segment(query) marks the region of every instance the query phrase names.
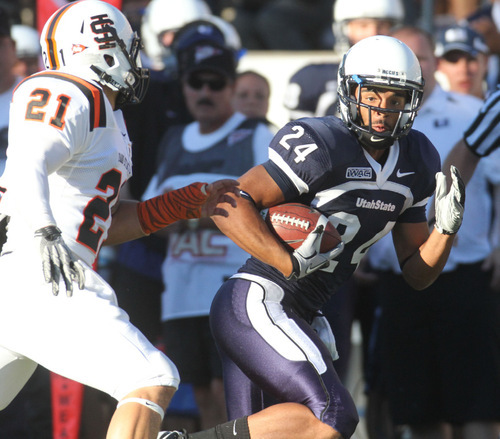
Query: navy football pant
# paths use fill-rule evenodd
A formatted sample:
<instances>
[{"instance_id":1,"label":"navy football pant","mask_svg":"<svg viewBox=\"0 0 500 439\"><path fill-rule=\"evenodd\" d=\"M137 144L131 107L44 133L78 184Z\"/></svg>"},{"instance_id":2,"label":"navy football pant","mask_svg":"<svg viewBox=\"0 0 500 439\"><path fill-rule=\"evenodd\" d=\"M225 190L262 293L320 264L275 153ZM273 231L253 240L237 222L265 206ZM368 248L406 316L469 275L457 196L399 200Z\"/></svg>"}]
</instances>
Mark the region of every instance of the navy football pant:
<instances>
[{"instance_id":1,"label":"navy football pant","mask_svg":"<svg viewBox=\"0 0 500 439\"><path fill-rule=\"evenodd\" d=\"M334 369L330 353L309 324L294 311L289 297L282 288L264 278L243 273L226 281L219 290L213 302L210 317L212 331L222 357L224 373L224 380L229 419L234 419L254 413L266 407L270 401L301 403L310 408L317 418L336 429L346 439L353 434L358 422L358 417L354 403L348 391L341 383Z\"/></svg>"}]
</instances>

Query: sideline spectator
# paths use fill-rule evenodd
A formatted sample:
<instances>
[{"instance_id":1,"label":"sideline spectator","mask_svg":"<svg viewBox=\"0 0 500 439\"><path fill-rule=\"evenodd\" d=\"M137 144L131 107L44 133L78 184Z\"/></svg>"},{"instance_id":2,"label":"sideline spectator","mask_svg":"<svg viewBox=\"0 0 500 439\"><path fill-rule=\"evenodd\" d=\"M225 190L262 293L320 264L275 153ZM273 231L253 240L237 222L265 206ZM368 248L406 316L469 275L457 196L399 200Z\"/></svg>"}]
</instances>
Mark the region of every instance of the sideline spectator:
<instances>
[{"instance_id":1,"label":"sideline spectator","mask_svg":"<svg viewBox=\"0 0 500 439\"><path fill-rule=\"evenodd\" d=\"M187 108L182 91L182 86L177 69L177 62L173 46L182 29L183 33L198 23L211 29L215 26L219 29L219 36L230 49L236 61L240 55L241 46L238 35L232 26L218 17L207 16L208 7L199 0L185 0L181 5L169 0L156 0L149 5L143 20L142 28L147 37L145 46L155 66L162 69L153 71L148 92L142 104L124 109L124 114L133 144L134 175L127 187L133 198L140 199L157 168L158 146L163 135L170 127L191 122L193 119ZM161 266L166 254L167 241L162 237L152 236L120 245L116 250L116 257L112 265L111 283L116 291L121 305L128 313L132 322L155 344L161 345L161 295L164 289L161 270ZM190 429L194 429L198 419L198 413L189 383L181 383L165 422L175 424L178 415L182 416L182 423L189 423ZM190 404L174 404L181 400L192 404L189 410L184 409Z\"/></svg>"},{"instance_id":2,"label":"sideline spectator","mask_svg":"<svg viewBox=\"0 0 500 439\"><path fill-rule=\"evenodd\" d=\"M482 35L488 46L490 54L488 68L487 78L488 90L491 91L495 90L500 81L500 0L491 0L489 4L483 5L467 17L464 21L475 30Z\"/></svg>"},{"instance_id":3,"label":"sideline spectator","mask_svg":"<svg viewBox=\"0 0 500 439\"><path fill-rule=\"evenodd\" d=\"M488 64L488 47L480 34L466 26L453 26L440 32L437 40L435 53L438 59L437 71L436 72L437 78L443 88L450 91L474 96L482 100L484 99L487 87L486 82L486 76Z\"/></svg>"},{"instance_id":4,"label":"sideline spectator","mask_svg":"<svg viewBox=\"0 0 500 439\"><path fill-rule=\"evenodd\" d=\"M267 121L267 115L269 108L269 102L271 91L270 84L267 78L256 71L248 70L236 74L235 90L233 100L233 106L235 110L240 112L251 118L260 118Z\"/></svg>"},{"instance_id":5,"label":"sideline spectator","mask_svg":"<svg viewBox=\"0 0 500 439\"><path fill-rule=\"evenodd\" d=\"M2 174L5 166L7 144L8 138L9 116L10 103L12 98L12 94L15 88L22 78L15 73L14 67L17 61L15 43L11 35L11 27L10 18L5 10L0 7L0 57L1 61L0 66L0 175Z\"/></svg>"},{"instance_id":6,"label":"sideline spectator","mask_svg":"<svg viewBox=\"0 0 500 439\"><path fill-rule=\"evenodd\" d=\"M175 57L171 46L177 31L185 25L209 14L208 6L201 0L185 0L180 4L174 0L153 0L147 6L141 26L147 57L146 62L152 66L149 88L142 103L124 108L124 115L133 145L132 153L133 161L133 176L125 188L132 198L140 200L157 166L156 158L159 143L166 130L173 125L190 122L192 118L187 109L181 92ZM114 249L116 254L111 256L111 273L110 282L117 293L121 305L128 313L132 322L141 330L152 343L157 343L161 335L161 293L163 289L160 266L165 256L166 249L165 240L154 235L122 244ZM100 260L100 270L105 268Z\"/></svg>"},{"instance_id":7,"label":"sideline spectator","mask_svg":"<svg viewBox=\"0 0 500 439\"><path fill-rule=\"evenodd\" d=\"M18 61L14 67L15 74L23 78L31 75L43 69L41 61L41 53L38 32L33 28L26 25L16 24L12 26L12 37L16 44L16 54Z\"/></svg>"},{"instance_id":8,"label":"sideline spectator","mask_svg":"<svg viewBox=\"0 0 500 439\"><path fill-rule=\"evenodd\" d=\"M175 41L176 53L183 93L189 110L194 119L193 123L170 127L159 144L158 168L143 197L149 198L180 187L184 182L201 176L208 181L240 175L256 164L267 159L267 146L274 135L260 118L248 118L242 114L234 111L232 103L235 91L236 62L232 48L225 45L225 39L218 28L205 22L194 22L180 30ZM221 361L210 331L208 314L212 300L220 284L242 264L248 255L215 227L212 220L187 221L169 229L167 254L162 269L165 290L162 296L163 343L169 356L178 367L182 382L192 384L200 415L202 429L212 427L226 420Z\"/></svg>"}]
</instances>

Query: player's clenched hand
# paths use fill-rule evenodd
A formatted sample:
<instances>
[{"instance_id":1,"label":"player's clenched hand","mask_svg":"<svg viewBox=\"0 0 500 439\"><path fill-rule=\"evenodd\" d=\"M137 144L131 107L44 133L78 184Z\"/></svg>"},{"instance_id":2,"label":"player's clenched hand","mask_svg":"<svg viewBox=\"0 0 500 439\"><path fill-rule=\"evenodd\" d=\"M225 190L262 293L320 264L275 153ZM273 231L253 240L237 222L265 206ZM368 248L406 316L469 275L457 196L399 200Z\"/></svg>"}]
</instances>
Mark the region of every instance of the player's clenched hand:
<instances>
[{"instance_id":1,"label":"player's clenched hand","mask_svg":"<svg viewBox=\"0 0 500 439\"><path fill-rule=\"evenodd\" d=\"M236 200L228 194L232 194L239 197L240 193L238 189L239 183L238 181L230 179L221 179L205 186L204 189L208 196L201 210L201 217L208 217L216 215L227 217L229 212L217 204L222 203L229 203L232 207L236 207Z\"/></svg>"},{"instance_id":2,"label":"player's clenched hand","mask_svg":"<svg viewBox=\"0 0 500 439\"><path fill-rule=\"evenodd\" d=\"M323 214L318 220L316 227L307 237L301 245L291 254L293 267L292 273L286 278L289 280L294 280L302 278L314 272L319 269L328 267L330 261L339 255L344 250L344 244L342 241L333 249L327 252L320 253L320 248L321 242L328 219Z\"/></svg>"},{"instance_id":3,"label":"player's clenched hand","mask_svg":"<svg viewBox=\"0 0 500 439\"><path fill-rule=\"evenodd\" d=\"M52 291L54 295L58 295L59 291L59 282L62 275L66 288L66 292L68 297L72 296L73 290L73 281L77 283L80 290L84 289L84 280L85 282L84 270L80 263L74 259L70 250L64 242L61 236L61 231L55 226L48 226L40 229L35 232L35 237L39 242L44 278L47 283L52 283Z\"/></svg>"},{"instance_id":4,"label":"player's clenched hand","mask_svg":"<svg viewBox=\"0 0 500 439\"><path fill-rule=\"evenodd\" d=\"M437 172L436 177L435 208L435 227L440 233L449 235L457 233L461 225L463 217L465 200L465 185L456 166L450 166L452 184L447 194L447 189L446 176L441 172Z\"/></svg>"}]
</instances>

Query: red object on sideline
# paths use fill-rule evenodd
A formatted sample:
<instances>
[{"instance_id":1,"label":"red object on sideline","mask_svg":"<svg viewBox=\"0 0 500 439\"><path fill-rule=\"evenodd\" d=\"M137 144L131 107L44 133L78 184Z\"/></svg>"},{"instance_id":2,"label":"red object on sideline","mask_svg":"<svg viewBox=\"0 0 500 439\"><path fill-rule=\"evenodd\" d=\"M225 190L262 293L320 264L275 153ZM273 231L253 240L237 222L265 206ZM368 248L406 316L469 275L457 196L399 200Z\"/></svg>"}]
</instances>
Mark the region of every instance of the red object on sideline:
<instances>
[{"instance_id":1,"label":"red object on sideline","mask_svg":"<svg viewBox=\"0 0 500 439\"><path fill-rule=\"evenodd\" d=\"M46 22L55 11L69 2L66 0L37 0L36 8L37 24L37 29L40 35L41 34L43 27ZM122 6L122 0L105 0L109 3L121 10Z\"/></svg>"},{"instance_id":2,"label":"red object on sideline","mask_svg":"<svg viewBox=\"0 0 500 439\"><path fill-rule=\"evenodd\" d=\"M51 372L51 393L53 429L53 439L79 439L79 435L81 420L84 386L77 382Z\"/></svg>"}]
</instances>

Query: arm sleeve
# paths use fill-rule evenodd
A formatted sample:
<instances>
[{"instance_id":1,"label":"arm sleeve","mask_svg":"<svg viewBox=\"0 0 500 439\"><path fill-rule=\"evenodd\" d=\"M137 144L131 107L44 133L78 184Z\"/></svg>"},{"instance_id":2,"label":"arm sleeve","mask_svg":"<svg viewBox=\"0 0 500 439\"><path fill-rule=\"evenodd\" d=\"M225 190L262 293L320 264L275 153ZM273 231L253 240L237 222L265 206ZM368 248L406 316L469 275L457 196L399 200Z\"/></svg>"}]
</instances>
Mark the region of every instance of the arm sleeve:
<instances>
[{"instance_id":1,"label":"arm sleeve","mask_svg":"<svg viewBox=\"0 0 500 439\"><path fill-rule=\"evenodd\" d=\"M489 155L493 151L497 149L500 145L500 87L486 100L475 119L464 134L464 140L469 149L477 156L482 157Z\"/></svg>"}]
</instances>

